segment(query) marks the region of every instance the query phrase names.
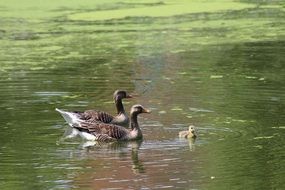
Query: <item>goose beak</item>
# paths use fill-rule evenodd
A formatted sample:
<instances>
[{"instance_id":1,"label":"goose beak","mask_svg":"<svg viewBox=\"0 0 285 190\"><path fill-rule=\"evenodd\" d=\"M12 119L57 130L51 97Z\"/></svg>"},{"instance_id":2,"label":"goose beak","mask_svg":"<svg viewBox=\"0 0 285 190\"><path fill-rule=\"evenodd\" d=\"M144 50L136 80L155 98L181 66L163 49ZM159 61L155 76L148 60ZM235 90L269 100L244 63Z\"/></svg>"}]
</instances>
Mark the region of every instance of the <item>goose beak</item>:
<instances>
[{"instance_id":1,"label":"goose beak","mask_svg":"<svg viewBox=\"0 0 285 190\"><path fill-rule=\"evenodd\" d=\"M143 109L142 112L143 113L151 113L151 110L147 109Z\"/></svg>"},{"instance_id":2,"label":"goose beak","mask_svg":"<svg viewBox=\"0 0 285 190\"><path fill-rule=\"evenodd\" d=\"M139 94L133 93L132 94L128 94L127 97L128 98L135 98L141 96Z\"/></svg>"},{"instance_id":3,"label":"goose beak","mask_svg":"<svg viewBox=\"0 0 285 190\"><path fill-rule=\"evenodd\" d=\"M133 96L128 94L126 97L127 98L133 98Z\"/></svg>"}]
</instances>

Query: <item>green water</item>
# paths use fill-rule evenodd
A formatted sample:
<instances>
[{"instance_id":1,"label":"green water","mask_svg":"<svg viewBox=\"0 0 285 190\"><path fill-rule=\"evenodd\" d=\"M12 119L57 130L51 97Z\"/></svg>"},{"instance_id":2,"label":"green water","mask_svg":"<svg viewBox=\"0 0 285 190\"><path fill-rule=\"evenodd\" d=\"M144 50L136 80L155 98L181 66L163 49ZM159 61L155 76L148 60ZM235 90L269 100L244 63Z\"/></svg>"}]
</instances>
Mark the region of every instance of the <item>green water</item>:
<instances>
[{"instance_id":1,"label":"green water","mask_svg":"<svg viewBox=\"0 0 285 190\"><path fill-rule=\"evenodd\" d=\"M174 0L156 1L152 0L132 1L123 0L117 1L68 0L48 1L24 0L1 0L0 5L0 180L0 189L179 189L284 189L285 169L284 131L285 127L284 107L285 103L284 70L285 54L285 4L283 0L199 1ZM68 132L68 127L58 113L53 110L57 107L68 110L82 110L94 108L116 114L111 95L117 89L123 89L140 96L124 102L128 111L132 104L139 103L153 110L151 115L142 115L139 120L145 139L141 142L105 144L93 144L86 149L85 142L78 138L62 141L62 137ZM178 138L178 132L187 129L189 124L194 124L197 128L199 138L194 142Z\"/></svg>"}]
</instances>

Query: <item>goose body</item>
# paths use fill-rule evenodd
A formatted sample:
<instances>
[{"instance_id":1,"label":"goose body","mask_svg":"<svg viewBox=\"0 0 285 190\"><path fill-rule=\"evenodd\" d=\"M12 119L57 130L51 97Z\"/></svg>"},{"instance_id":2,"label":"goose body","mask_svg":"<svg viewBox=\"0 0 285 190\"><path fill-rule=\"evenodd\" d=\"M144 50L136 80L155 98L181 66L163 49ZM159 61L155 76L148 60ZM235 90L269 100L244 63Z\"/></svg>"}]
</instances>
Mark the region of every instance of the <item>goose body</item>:
<instances>
[{"instance_id":1,"label":"goose body","mask_svg":"<svg viewBox=\"0 0 285 190\"><path fill-rule=\"evenodd\" d=\"M150 113L150 111L144 108L140 105L134 105L131 109L130 115L131 119L130 124L130 129L127 129L121 126L113 124L110 124L99 122L90 123L85 121L77 122L72 125L72 127L78 130L80 136L87 140L104 141L104 142L115 141L137 140L142 138L142 133L137 120L137 116L141 113Z\"/></svg>"},{"instance_id":2,"label":"goose body","mask_svg":"<svg viewBox=\"0 0 285 190\"><path fill-rule=\"evenodd\" d=\"M113 116L103 111L93 110L87 110L83 112L75 111L64 111L57 108L56 109L63 117L70 126L71 126L79 122L83 122L83 121L91 123L95 123L99 121L105 123L110 123L120 125L125 125L129 123L129 119L128 116L125 111L124 107L122 103L122 99L127 98L131 98L132 96L127 94L126 91L118 90L114 92L114 98L117 111L117 115Z\"/></svg>"},{"instance_id":3,"label":"goose body","mask_svg":"<svg viewBox=\"0 0 285 190\"><path fill-rule=\"evenodd\" d=\"M195 128L193 125L190 125L188 130L186 131L180 131L179 133L179 137L182 138L196 138L197 136Z\"/></svg>"}]
</instances>

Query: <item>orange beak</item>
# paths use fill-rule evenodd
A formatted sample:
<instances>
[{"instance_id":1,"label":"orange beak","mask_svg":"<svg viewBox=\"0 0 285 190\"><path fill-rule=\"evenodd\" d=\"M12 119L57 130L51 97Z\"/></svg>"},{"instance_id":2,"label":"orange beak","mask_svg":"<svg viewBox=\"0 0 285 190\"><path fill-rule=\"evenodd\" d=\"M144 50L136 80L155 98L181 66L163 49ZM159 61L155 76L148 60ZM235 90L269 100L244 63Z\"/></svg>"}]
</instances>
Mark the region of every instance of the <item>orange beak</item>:
<instances>
[{"instance_id":1,"label":"orange beak","mask_svg":"<svg viewBox=\"0 0 285 190\"><path fill-rule=\"evenodd\" d=\"M127 98L133 98L133 96L128 94L126 97Z\"/></svg>"},{"instance_id":2,"label":"orange beak","mask_svg":"<svg viewBox=\"0 0 285 190\"><path fill-rule=\"evenodd\" d=\"M147 109L143 109L142 112L145 113L151 113L151 110Z\"/></svg>"},{"instance_id":3,"label":"orange beak","mask_svg":"<svg viewBox=\"0 0 285 190\"><path fill-rule=\"evenodd\" d=\"M129 96L133 98L139 97L141 95L132 93L131 95L127 95L127 98Z\"/></svg>"}]
</instances>

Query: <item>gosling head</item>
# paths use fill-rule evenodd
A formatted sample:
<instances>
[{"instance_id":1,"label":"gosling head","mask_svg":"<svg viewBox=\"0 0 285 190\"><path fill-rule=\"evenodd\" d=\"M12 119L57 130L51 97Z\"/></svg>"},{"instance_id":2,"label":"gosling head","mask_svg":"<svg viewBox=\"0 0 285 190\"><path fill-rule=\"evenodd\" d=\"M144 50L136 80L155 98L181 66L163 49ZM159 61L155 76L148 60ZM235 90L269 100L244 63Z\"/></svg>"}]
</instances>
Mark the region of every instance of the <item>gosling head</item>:
<instances>
[{"instance_id":1,"label":"gosling head","mask_svg":"<svg viewBox=\"0 0 285 190\"><path fill-rule=\"evenodd\" d=\"M195 127L194 125L190 125L189 128L188 132L189 130L189 137L191 137L196 138L197 136L196 132Z\"/></svg>"},{"instance_id":2,"label":"gosling head","mask_svg":"<svg viewBox=\"0 0 285 190\"><path fill-rule=\"evenodd\" d=\"M194 133L195 131L195 126L194 125L190 125L189 128L189 132Z\"/></svg>"},{"instance_id":3,"label":"gosling head","mask_svg":"<svg viewBox=\"0 0 285 190\"><path fill-rule=\"evenodd\" d=\"M152 112L148 109L145 109L142 105L136 104L138 105L133 105L130 112L131 115L136 114L137 115L143 113L150 113Z\"/></svg>"},{"instance_id":4,"label":"gosling head","mask_svg":"<svg viewBox=\"0 0 285 190\"><path fill-rule=\"evenodd\" d=\"M196 128L192 125L190 125L188 130L186 131L180 131L179 133L179 137L182 138L196 138L197 136L195 129Z\"/></svg>"},{"instance_id":5,"label":"gosling head","mask_svg":"<svg viewBox=\"0 0 285 190\"><path fill-rule=\"evenodd\" d=\"M126 91L122 90L116 90L114 93L113 98L114 96L114 100L117 100L127 98L132 98L132 95L128 94Z\"/></svg>"}]
</instances>

